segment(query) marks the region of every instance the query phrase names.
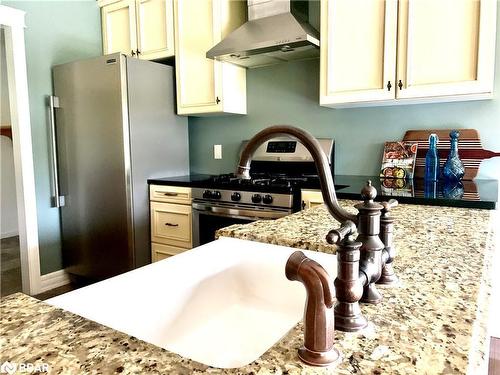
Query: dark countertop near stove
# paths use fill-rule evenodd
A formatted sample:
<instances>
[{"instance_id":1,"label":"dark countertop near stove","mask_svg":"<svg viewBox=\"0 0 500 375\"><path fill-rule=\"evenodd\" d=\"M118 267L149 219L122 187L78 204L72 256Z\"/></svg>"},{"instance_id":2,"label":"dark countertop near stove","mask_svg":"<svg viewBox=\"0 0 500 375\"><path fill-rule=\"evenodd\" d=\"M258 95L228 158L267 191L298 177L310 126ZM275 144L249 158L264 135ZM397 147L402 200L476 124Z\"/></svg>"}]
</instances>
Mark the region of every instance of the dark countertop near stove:
<instances>
[{"instance_id":1,"label":"dark countertop near stove","mask_svg":"<svg viewBox=\"0 0 500 375\"><path fill-rule=\"evenodd\" d=\"M363 176L337 175L334 180L337 187L337 198L342 199L360 199L360 192L367 180L371 180L373 185L378 190L378 196L376 200L386 200L394 197L401 203L419 204L456 207L491 209L496 207L498 199L498 181L490 179L477 179L473 181L464 181L458 186L447 186L441 181L434 186L425 186L423 179L405 180L384 179L377 176ZM212 175L202 174L190 174L192 175L149 179L148 184L207 188L206 181ZM302 189L320 189L317 181L300 185Z\"/></svg>"}]
</instances>

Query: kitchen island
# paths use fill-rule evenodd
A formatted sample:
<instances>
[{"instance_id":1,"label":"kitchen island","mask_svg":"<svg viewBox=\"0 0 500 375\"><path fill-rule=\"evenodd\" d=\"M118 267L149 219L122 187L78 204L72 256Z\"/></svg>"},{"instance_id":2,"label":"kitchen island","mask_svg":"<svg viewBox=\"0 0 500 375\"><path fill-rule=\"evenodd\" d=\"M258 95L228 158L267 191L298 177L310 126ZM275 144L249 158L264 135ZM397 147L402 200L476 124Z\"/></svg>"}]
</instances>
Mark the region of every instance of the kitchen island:
<instances>
[{"instance_id":1,"label":"kitchen island","mask_svg":"<svg viewBox=\"0 0 500 375\"><path fill-rule=\"evenodd\" d=\"M381 288L385 299L378 305L362 305L363 312L370 322L369 328L357 333L336 332L336 346L342 353L342 362L334 369L305 366L298 358L296 349L302 344L302 324L300 323L261 357L245 367L229 370L210 368L86 319L21 294L16 294L1 300L0 345L2 349L0 361L48 363L52 373L204 373L286 373L290 374L329 373L343 374L364 373L383 374L464 373L477 374L486 373L488 340L487 327L492 259L495 247L492 241L492 228L495 212L483 210L403 205L393 210L396 220L395 243L399 251L394 267L401 283L395 288ZM335 247L327 244L324 235L337 225L322 206L277 220L232 226L219 231L219 236L227 236L327 252L335 252ZM352 207L353 201L340 201L344 207Z\"/></svg>"}]
</instances>

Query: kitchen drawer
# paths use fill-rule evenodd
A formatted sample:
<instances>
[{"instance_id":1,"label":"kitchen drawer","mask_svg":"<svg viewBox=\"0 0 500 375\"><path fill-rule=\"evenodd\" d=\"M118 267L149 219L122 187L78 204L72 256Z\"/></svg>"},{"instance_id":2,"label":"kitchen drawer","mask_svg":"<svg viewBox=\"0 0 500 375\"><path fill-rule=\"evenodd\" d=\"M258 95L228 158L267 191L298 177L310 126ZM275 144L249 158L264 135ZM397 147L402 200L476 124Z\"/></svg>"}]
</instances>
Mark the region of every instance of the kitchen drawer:
<instances>
[{"instance_id":1,"label":"kitchen drawer","mask_svg":"<svg viewBox=\"0 0 500 375\"><path fill-rule=\"evenodd\" d=\"M188 248L192 248L192 210L191 206L175 204L155 202L151 202L151 241L154 242Z\"/></svg>"},{"instance_id":2,"label":"kitchen drawer","mask_svg":"<svg viewBox=\"0 0 500 375\"><path fill-rule=\"evenodd\" d=\"M162 244L152 243L152 262L160 261L161 260L178 254L187 250L189 249L174 246L170 245L166 245Z\"/></svg>"},{"instance_id":3,"label":"kitchen drawer","mask_svg":"<svg viewBox=\"0 0 500 375\"><path fill-rule=\"evenodd\" d=\"M150 185L150 200L153 201L172 203L185 204L191 205L191 188L175 186Z\"/></svg>"}]
</instances>

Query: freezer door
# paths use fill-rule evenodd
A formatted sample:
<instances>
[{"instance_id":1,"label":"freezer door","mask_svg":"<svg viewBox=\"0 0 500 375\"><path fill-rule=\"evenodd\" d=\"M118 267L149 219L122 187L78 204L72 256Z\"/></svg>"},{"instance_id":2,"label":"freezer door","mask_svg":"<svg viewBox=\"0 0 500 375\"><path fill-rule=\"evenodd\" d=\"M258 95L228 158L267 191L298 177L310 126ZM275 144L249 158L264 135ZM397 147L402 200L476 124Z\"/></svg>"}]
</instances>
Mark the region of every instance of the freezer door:
<instances>
[{"instance_id":1,"label":"freezer door","mask_svg":"<svg viewBox=\"0 0 500 375\"><path fill-rule=\"evenodd\" d=\"M135 266L142 266L151 262L151 243L149 219L149 194L147 180L151 178L155 178L185 175L189 173L188 140L188 128L187 117L175 115L174 80L173 67L133 58L126 58L127 64L131 156L133 196L133 218L134 222Z\"/></svg>"},{"instance_id":2,"label":"freezer door","mask_svg":"<svg viewBox=\"0 0 500 375\"><path fill-rule=\"evenodd\" d=\"M62 243L64 265L70 273L95 279L103 279L134 268L133 251L133 230L131 206L131 192L129 139L125 57L118 54L106 56L60 65L53 68L54 89L60 106L56 111L56 122L61 195L65 196L65 206L61 208Z\"/></svg>"}]
</instances>

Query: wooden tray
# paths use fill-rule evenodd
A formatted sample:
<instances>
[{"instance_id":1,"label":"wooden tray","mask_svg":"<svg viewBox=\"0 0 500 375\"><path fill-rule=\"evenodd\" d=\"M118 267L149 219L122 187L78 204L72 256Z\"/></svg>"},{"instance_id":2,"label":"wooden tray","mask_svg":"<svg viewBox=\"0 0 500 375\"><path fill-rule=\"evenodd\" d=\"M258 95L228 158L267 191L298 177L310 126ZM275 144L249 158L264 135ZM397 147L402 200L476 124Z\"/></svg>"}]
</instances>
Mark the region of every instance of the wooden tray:
<instances>
[{"instance_id":1,"label":"wooden tray","mask_svg":"<svg viewBox=\"0 0 500 375\"><path fill-rule=\"evenodd\" d=\"M477 175L480 164L482 160L491 158L496 156L500 156L500 152L495 152L483 149L478 131L474 129L457 129L460 133L458 145L459 155L465 167L465 174L463 180L473 180ZM429 147L428 138L431 133L437 134L439 138L438 148L438 152L440 160L440 166L443 167L449 153L450 145L449 132L454 129L435 130L437 129L430 129L428 130L410 130L406 132L403 140L408 141L418 141L418 149L414 177L423 177L425 169L425 157Z\"/></svg>"}]
</instances>

